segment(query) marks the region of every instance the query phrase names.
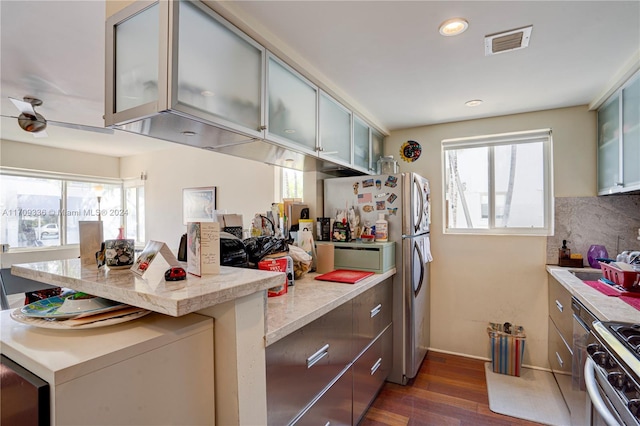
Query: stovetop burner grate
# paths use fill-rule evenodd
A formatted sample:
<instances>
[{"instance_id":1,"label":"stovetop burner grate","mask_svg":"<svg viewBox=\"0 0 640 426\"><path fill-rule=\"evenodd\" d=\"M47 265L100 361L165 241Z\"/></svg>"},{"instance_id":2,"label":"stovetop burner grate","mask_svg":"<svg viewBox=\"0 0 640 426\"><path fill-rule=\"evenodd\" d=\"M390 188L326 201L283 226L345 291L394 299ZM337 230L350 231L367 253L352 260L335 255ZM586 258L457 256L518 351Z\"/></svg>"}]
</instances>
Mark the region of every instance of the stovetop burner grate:
<instances>
[{"instance_id":1,"label":"stovetop burner grate","mask_svg":"<svg viewBox=\"0 0 640 426\"><path fill-rule=\"evenodd\" d=\"M626 324L622 325L614 323L610 323L609 327L623 344L640 360L640 324L632 324L630 325Z\"/></svg>"}]
</instances>

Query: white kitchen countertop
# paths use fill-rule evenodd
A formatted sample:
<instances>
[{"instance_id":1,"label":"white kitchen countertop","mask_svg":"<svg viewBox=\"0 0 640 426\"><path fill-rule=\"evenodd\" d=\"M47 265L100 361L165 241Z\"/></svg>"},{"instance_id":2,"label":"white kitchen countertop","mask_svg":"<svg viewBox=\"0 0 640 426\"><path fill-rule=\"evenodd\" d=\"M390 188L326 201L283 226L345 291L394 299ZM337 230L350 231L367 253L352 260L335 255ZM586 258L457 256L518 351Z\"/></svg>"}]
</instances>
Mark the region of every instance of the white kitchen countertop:
<instances>
[{"instance_id":1,"label":"white kitchen countertop","mask_svg":"<svg viewBox=\"0 0 640 426\"><path fill-rule=\"evenodd\" d=\"M285 273L222 266L220 274L198 277L188 274L186 280L178 281L165 281L164 273L169 267L162 259L155 260L142 277L128 270L111 270L107 267L98 268L92 265L82 265L80 259L72 259L20 264L13 264L11 274L57 286L64 287L173 316L180 316L274 287L283 281Z\"/></svg>"},{"instance_id":2,"label":"white kitchen countertop","mask_svg":"<svg viewBox=\"0 0 640 426\"><path fill-rule=\"evenodd\" d=\"M397 269L393 268L386 272L374 275L354 284L347 284L315 280L316 273L307 273L300 280L295 280L294 285L289 287L286 294L274 297L269 297L267 303L267 324L266 347L304 326L392 276L396 273Z\"/></svg>"},{"instance_id":3,"label":"white kitchen countertop","mask_svg":"<svg viewBox=\"0 0 640 426\"><path fill-rule=\"evenodd\" d=\"M640 311L629 305L617 297L605 295L587 285L581 280L571 273L571 271L582 272L600 272L600 269L584 268L570 268L551 265L547 265L546 270L590 311L601 321L611 321L640 323Z\"/></svg>"},{"instance_id":4,"label":"white kitchen countertop","mask_svg":"<svg viewBox=\"0 0 640 426\"><path fill-rule=\"evenodd\" d=\"M93 371L103 368L203 331L213 332L213 319L205 316L193 314L175 318L154 313L132 321L100 328L63 330L41 328L17 322L9 317L13 309L0 311L1 332L0 336L1 352L5 355L52 385L56 385L69 381Z\"/></svg>"}]
</instances>

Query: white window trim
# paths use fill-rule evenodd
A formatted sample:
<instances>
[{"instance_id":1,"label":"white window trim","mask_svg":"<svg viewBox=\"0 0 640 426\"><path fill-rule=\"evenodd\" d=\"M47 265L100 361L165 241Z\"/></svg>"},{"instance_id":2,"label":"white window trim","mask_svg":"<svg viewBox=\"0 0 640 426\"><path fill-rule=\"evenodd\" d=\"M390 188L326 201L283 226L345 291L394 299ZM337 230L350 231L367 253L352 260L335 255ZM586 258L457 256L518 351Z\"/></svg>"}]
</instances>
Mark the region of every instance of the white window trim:
<instances>
[{"instance_id":1,"label":"white window trim","mask_svg":"<svg viewBox=\"0 0 640 426\"><path fill-rule=\"evenodd\" d=\"M463 138L445 139L441 141L442 189L442 224L443 234L456 235L494 235L549 236L554 234L554 218L553 167L553 141L551 128L528 131L506 133ZM447 179L446 156L448 150L481 147L493 147L503 145L511 145L521 143L533 143L542 141L543 145L544 168L543 173L545 197L544 222L545 226L536 228L509 228L495 227L494 200L494 163L493 150L490 150L489 165L489 227L485 229L477 228L473 229L463 228L455 228L451 229L447 227L448 217L446 198L447 194Z\"/></svg>"},{"instance_id":2,"label":"white window trim","mask_svg":"<svg viewBox=\"0 0 640 426\"><path fill-rule=\"evenodd\" d=\"M36 179L52 179L66 182L70 181L79 182L99 183L115 185L120 185L122 189L120 204L124 205L124 199L125 179L99 176L85 175L48 171L19 168L3 166L0 166L0 175L35 178ZM56 246L32 247L12 247L12 252L18 252L56 250L78 247L80 243L68 244L66 231L60 233L60 245ZM65 216L61 216L60 223L60 229L66 229L67 224ZM62 199L67 199L67 189L66 184L63 184L61 195ZM120 226L125 226L122 218Z\"/></svg>"}]
</instances>

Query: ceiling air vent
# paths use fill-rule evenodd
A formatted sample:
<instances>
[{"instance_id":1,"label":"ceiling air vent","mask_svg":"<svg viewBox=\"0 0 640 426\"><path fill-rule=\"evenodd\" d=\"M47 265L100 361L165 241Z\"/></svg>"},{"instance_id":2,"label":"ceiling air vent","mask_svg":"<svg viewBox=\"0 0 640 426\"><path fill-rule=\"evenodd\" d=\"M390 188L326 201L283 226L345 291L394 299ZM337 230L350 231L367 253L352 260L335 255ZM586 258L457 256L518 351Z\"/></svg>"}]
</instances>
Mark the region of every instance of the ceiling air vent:
<instances>
[{"instance_id":1,"label":"ceiling air vent","mask_svg":"<svg viewBox=\"0 0 640 426\"><path fill-rule=\"evenodd\" d=\"M532 29L532 26L525 27L508 31L485 36L485 56L489 56L497 54L520 49L528 47Z\"/></svg>"}]
</instances>

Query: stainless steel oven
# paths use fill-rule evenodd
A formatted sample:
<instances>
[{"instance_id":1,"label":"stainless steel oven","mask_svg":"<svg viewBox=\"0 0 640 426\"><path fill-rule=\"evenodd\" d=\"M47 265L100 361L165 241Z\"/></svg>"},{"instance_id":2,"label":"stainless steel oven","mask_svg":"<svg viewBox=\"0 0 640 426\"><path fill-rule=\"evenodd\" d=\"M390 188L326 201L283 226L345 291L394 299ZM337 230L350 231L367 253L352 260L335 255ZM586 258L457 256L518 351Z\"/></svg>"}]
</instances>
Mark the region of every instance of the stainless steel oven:
<instances>
[{"instance_id":1,"label":"stainless steel oven","mask_svg":"<svg viewBox=\"0 0 640 426\"><path fill-rule=\"evenodd\" d=\"M636 324L612 322L594 322L587 347L588 358L585 363L584 370L584 377L588 397L587 402L588 425L627 426L640 426L640 324Z\"/></svg>"}]
</instances>

